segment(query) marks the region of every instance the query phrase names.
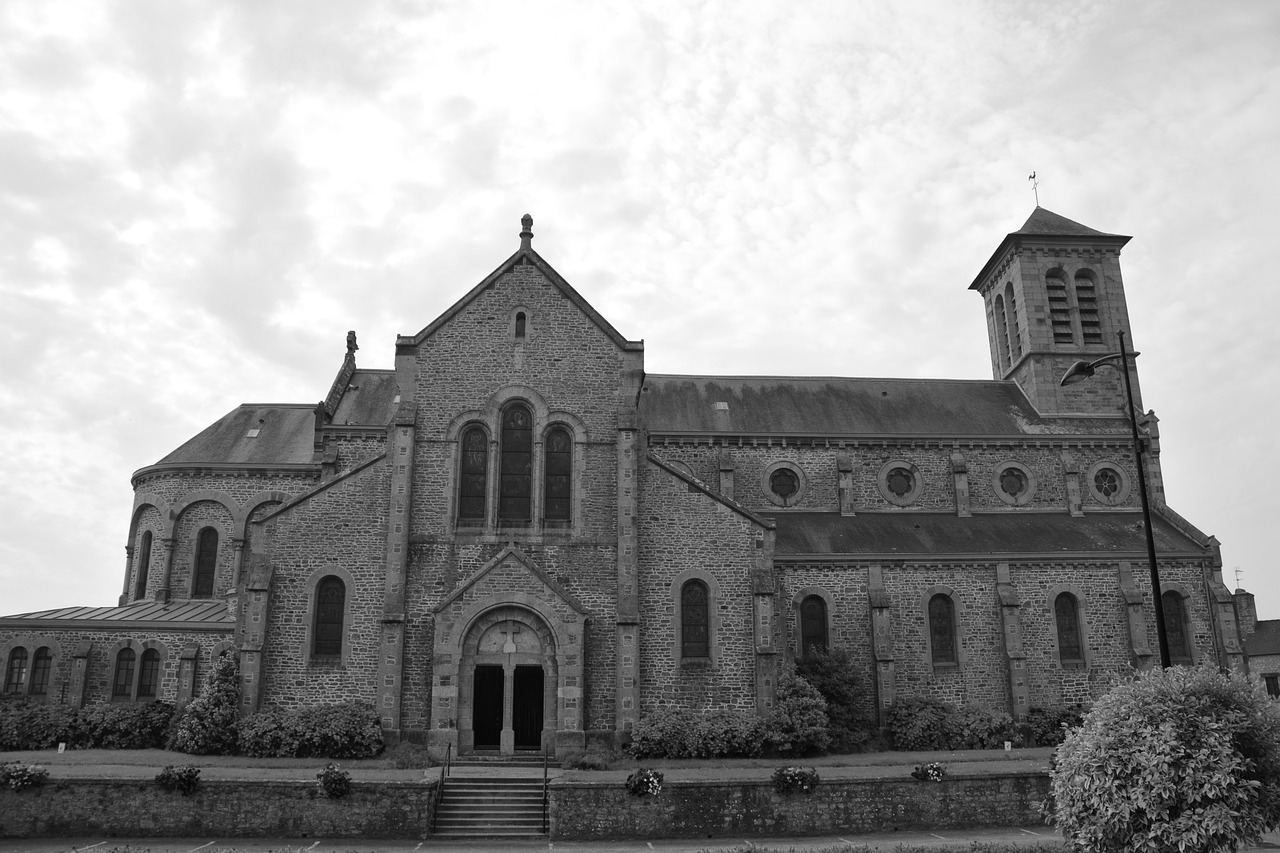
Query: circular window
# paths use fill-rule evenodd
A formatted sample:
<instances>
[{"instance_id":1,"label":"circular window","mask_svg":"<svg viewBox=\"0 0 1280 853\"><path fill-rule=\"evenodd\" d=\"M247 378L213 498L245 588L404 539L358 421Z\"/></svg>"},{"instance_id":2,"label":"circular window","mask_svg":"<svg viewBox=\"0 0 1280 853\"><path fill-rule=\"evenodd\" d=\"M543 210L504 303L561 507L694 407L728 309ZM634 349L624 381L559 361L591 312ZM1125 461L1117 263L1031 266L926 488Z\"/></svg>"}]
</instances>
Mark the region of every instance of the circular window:
<instances>
[{"instance_id":1,"label":"circular window","mask_svg":"<svg viewBox=\"0 0 1280 853\"><path fill-rule=\"evenodd\" d=\"M807 482L802 470L795 463L788 461L778 461L766 467L762 477L762 488L767 499L776 506L789 507L797 505L803 497L807 487Z\"/></svg>"},{"instance_id":2,"label":"circular window","mask_svg":"<svg viewBox=\"0 0 1280 853\"><path fill-rule=\"evenodd\" d=\"M993 484L996 495L1006 504L1016 506L1024 505L1030 501L1035 491L1036 483L1030 469L1020 463L1010 461L1002 464L995 471Z\"/></svg>"},{"instance_id":3,"label":"circular window","mask_svg":"<svg viewBox=\"0 0 1280 853\"><path fill-rule=\"evenodd\" d=\"M915 502L922 489L922 483L918 468L913 464L898 460L889 462L881 468L878 479L879 491L886 500L898 506L906 506Z\"/></svg>"},{"instance_id":4,"label":"circular window","mask_svg":"<svg viewBox=\"0 0 1280 853\"><path fill-rule=\"evenodd\" d=\"M1120 505L1128 498L1130 487L1129 479L1120 467L1110 462L1099 462L1092 466L1086 474L1087 484L1093 496L1098 502L1110 506Z\"/></svg>"}]
</instances>

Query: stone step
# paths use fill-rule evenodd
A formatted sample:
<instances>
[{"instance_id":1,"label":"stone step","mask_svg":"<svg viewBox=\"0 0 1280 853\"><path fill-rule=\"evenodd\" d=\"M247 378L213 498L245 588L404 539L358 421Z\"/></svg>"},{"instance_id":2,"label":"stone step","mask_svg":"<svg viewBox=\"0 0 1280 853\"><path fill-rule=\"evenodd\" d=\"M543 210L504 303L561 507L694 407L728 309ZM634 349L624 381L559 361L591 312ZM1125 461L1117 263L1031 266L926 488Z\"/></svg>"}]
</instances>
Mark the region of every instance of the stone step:
<instances>
[{"instance_id":1,"label":"stone step","mask_svg":"<svg viewBox=\"0 0 1280 853\"><path fill-rule=\"evenodd\" d=\"M514 838L544 838L544 780L539 777L506 778L500 777L447 778L435 816L433 837L448 838L482 838L491 837Z\"/></svg>"}]
</instances>

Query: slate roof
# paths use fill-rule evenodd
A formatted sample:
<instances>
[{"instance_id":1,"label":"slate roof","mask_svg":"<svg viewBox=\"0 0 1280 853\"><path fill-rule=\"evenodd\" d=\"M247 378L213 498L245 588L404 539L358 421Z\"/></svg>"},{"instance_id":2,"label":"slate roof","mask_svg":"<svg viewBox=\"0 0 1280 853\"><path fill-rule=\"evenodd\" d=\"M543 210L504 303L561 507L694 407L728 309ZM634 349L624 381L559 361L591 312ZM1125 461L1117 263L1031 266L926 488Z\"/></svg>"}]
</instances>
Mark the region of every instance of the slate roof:
<instances>
[{"instance_id":1,"label":"slate roof","mask_svg":"<svg viewBox=\"0 0 1280 853\"><path fill-rule=\"evenodd\" d=\"M382 427L388 424L397 407L396 397L399 393L394 370L357 370L347 387L332 418L332 425L366 425Z\"/></svg>"},{"instance_id":2,"label":"slate roof","mask_svg":"<svg viewBox=\"0 0 1280 853\"><path fill-rule=\"evenodd\" d=\"M651 434L688 433L815 435L942 435L951 436L1004 435L1046 432L1045 421L1037 414L1015 382L988 380L883 379L804 377L723 377L648 374L640 395L640 410ZM728 410L716 406L727 402Z\"/></svg>"},{"instance_id":3,"label":"slate roof","mask_svg":"<svg viewBox=\"0 0 1280 853\"><path fill-rule=\"evenodd\" d=\"M1127 244L1131 237L1103 232L1088 227L1041 207L1037 206L1021 228L1008 234L989 258L971 284L969 289L980 290L989 273L1010 247L1020 244L1024 237L1044 237L1083 238L1095 243L1113 245L1119 248Z\"/></svg>"},{"instance_id":4,"label":"slate roof","mask_svg":"<svg viewBox=\"0 0 1280 853\"><path fill-rule=\"evenodd\" d=\"M0 626L7 628L147 628L161 630L205 630L228 631L234 628L235 623L224 601L201 600L171 602L163 604L152 601L145 601L117 607L67 607L0 617Z\"/></svg>"},{"instance_id":5,"label":"slate roof","mask_svg":"<svg viewBox=\"0 0 1280 853\"><path fill-rule=\"evenodd\" d=\"M1246 656L1280 655L1280 620L1258 620L1256 625L1254 633L1250 634L1244 642Z\"/></svg>"},{"instance_id":6,"label":"slate roof","mask_svg":"<svg viewBox=\"0 0 1280 853\"><path fill-rule=\"evenodd\" d=\"M777 529L775 551L778 558L848 554L937 555L960 557L974 555L1080 553L1146 553L1141 514L1129 512L1087 513L1080 518L1063 513L1018 512L979 514L963 518L951 513L903 511L842 516L837 513L796 512L774 514ZM1157 554L1203 554L1205 549L1161 518L1153 517Z\"/></svg>"}]
</instances>

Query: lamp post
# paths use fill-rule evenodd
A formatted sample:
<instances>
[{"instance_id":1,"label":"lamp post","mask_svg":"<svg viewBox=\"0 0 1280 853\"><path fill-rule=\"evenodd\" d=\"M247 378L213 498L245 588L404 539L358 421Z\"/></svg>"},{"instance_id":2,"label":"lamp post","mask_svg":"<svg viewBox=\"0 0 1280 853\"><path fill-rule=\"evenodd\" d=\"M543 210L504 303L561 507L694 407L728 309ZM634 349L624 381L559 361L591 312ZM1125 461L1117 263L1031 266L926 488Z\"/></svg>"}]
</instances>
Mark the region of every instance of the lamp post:
<instances>
[{"instance_id":1,"label":"lamp post","mask_svg":"<svg viewBox=\"0 0 1280 853\"><path fill-rule=\"evenodd\" d=\"M1162 667L1168 669L1171 665L1161 588L1151 518L1142 445L1139 436L1129 368L1129 356L1138 357L1138 352L1129 353L1126 348L1124 331L1119 331L1117 335L1120 345L1120 352L1108 354L1089 362L1078 361L1071 366L1063 376L1060 385L1064 386L1088 379L1094 375L1099 367L1106 366L1116 367L1115 361L1120 360L1127 398L1128 414L1137 468L1151 581L1153 592L1158 642Z\"/></svg>"}]
</instances>

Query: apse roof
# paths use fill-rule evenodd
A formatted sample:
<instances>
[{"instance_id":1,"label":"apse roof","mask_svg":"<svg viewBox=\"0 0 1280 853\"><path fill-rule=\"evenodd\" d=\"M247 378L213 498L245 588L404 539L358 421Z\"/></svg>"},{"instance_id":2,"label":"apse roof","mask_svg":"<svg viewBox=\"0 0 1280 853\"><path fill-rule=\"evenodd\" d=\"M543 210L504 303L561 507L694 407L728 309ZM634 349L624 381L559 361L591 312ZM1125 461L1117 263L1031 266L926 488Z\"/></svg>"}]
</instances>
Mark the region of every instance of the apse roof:
<instances>
[{"instance_id":1,"label":"apse roof","mask_svg":"<svg viewBox=\"0 0 1280 853\"><path fill-rule=\"evenodd\" d=\"M0 617L0 625L11 628L28 627L82 627L86 622L101 627L151 628L173 630L231 630L235 623L224 601L199 600L162 603L151 601L143 601L116 607L67 607Z\"/></svg>"},{"instance_id":2,"label":"apse roof","mask_svg":"<svg viewBox=\"0 0 1280 853\"><path fill-rule=\"evenodd\" d=\"M1044 419L1038 415L1015 383L1004 381L839 378L827 377L720 377L647 374L640 396L640 411L651 434L694 433L800 435L1005 435L1046 431Z\"/></svg>"},{"instance_id":3,"label":"apse roof","mask_svg":"<svg viewBox=\"0 0 1280 853\"><path fill-rule=\"evenodd\" d=\"M315 406L304 404L242 404L218 420L160 460L158 465L223 463L238 464L304 464L312 462Z\"/></svg>"},{"instance_id":4,"label":"apse roof","mask_svg":"<svg viewBox=\"0 0 1280 853\"><path fill-rule=\"evenodd\" d=\"M842 516L838 513L799 512L774 514L777 529L775 554L781 557L872 554L906 556L1042 555L1057 553L1147 553L1141 514L1130 512L1092 512L1079 516L1035 512L983 513L961 518L954 513L899 511ZM1158 554L1201 554L1205 549L1163 519L1153 515L1153 533Z\"/></svg>"}]
</instances>

